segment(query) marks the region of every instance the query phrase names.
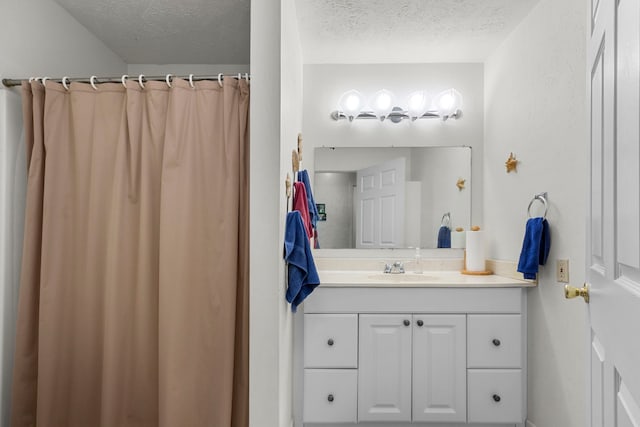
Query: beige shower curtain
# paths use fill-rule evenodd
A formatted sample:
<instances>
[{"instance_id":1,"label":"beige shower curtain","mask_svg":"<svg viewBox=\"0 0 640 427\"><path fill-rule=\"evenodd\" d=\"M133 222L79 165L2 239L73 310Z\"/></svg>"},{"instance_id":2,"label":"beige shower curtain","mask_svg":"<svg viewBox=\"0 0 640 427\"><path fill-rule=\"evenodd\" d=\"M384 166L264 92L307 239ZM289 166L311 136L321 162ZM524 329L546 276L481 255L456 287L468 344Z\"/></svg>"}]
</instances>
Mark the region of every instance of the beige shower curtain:
<instances>
[{"instance_id":1,"label":"beige shower curtain","mask_svg":"<svg viewBox=\"0 0 640 427\"><path fill-rule=\"evenodd\" d=\"M246 427L248 423L248 119L249 89L247 81L225 78L221 88L216 81L199 81L193 89L185 80L175 80L170 88L163 82L147 82L143 90L136 82L99 84L96 91L88 84L72 83L69 92L58 83L22 83L28 162L29 166L25 236L13 386L12 425L47 427Z\"/></svg>"}]
</instances>

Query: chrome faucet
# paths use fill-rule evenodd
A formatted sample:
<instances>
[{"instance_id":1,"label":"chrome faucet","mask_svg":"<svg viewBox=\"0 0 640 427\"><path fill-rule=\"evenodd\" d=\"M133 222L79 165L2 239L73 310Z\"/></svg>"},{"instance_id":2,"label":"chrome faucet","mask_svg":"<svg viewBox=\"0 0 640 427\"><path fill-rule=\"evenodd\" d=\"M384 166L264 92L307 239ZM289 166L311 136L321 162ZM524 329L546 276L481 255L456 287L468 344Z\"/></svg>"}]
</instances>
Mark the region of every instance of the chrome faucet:
<instances>
[{"instance_id":1,"label":"chrome faucet","mask_svg":"<svg viewBox=\"0 0 640 427\"><path fill-rule=\"evenodd\" d=\"M392 264L388 264L390 263L385 264L384 273L393 274L401 274L405 273L404 264L400 261L396 261Z\"/></svg>"}]
</instances>

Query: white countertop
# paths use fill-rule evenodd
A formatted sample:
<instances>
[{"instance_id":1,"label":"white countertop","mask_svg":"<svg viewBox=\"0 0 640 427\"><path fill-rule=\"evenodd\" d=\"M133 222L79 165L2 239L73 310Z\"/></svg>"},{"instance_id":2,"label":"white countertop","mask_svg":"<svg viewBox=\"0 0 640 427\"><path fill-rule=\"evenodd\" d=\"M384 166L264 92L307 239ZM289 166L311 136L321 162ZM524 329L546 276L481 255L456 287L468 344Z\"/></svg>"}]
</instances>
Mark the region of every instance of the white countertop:
<instances>
[{"instance_id":1,"label":"white countertop","mask_svg":"<svg viewBox=\"0 0 640 427\"><path fill-rule=\"evenodd\" d=\"M465 275L457 271L445 271L439 270L425 271L421 274L409 272L398 274L392 274L374 271L344 270L318 270L322 287L409 287L413 288L432 287L442 287L465 288L478 287L493 288L516 287L533 287L537 286L536 282L521 280L495 275Z\"/></svg>"}]
</instances>

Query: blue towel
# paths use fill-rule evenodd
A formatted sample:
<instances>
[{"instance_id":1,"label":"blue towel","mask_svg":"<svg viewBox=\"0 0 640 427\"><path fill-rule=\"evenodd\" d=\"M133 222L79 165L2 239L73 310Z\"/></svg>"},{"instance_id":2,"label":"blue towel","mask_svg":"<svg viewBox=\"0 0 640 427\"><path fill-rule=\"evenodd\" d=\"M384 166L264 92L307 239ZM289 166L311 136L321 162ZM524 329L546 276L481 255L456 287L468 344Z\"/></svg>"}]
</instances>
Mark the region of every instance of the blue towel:
<instances>
[{"instance_id":1,"label":"blue towel","mask_svg":"<svg viewBox=\"0 0 640 427\"><path fill-rule=\"evenodd\" d=\"M525 279L535 280L538 269L538 265L545 265L550 249L550 234L548 222L543 218L537 217L528 219L525 232L522 249L518 265L517 271L523 273Z\"/></svg>"},{"instance_id":2,"label":"blue towel","mask_svg":"<svg viewBox=\"0 0 640 427\"><path fill-rule=\"evenodd\" d=\"M290 303L293 312L297 311L297 306L319 285L320 281L314 262L304 224L301 215L299 211L292 211L287 214L284 240L285 252L284 256L285 260L288 264L288 285L286 293L286 300Z\"/></svg>"},{"instance_id":3,"label":"blue towel","mask_svg":"<svg viewBox=\"0 0 640 427\"><path fill-rule=\"evenodd\" d=\"M437 244L437 248L450 248L451 246L451 231L449 227L445 225L441 226L438 233Z\"/></svg>"},{"instance_id":4,"label":"blue towel","mask_svg":"<svg viewBox=\"0 0 640 427\"><path fill-rule=\"evenodd\" d=\"M316 225L319 218L319 215L315 201L312 193L309 176L307 170L302 170L298 172L297 181L304 183L307 197L307 201L308 207L311 223L313 228L316 229Z\"/></svg>"}]
</instances>

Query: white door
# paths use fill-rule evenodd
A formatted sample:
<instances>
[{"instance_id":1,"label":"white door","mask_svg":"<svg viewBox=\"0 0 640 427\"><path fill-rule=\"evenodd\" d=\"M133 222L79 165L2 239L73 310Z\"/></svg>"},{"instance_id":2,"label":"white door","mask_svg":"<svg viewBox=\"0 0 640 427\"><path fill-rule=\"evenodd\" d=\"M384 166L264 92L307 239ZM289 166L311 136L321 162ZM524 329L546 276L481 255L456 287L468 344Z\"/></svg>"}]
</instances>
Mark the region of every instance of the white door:
<instances>
[{"instance_id":1,"label":"white door","mask_svg":"<svg viewBox=\"0 0 640 427\"><path fill-rule=\"evenodd\" d=\"M466 422L466 315L414 315L413 320L413 422Z\"/></svg>"},{"instance_id":2,"label":"white door","mask_svg":"<svg viewBox=\"0 0 640 427\"><path fill-rule=\"evenodd\" d=\"M357 171L357 184L355 205L356 217L356 248L404 247L405 191L405 180L406 158L398 158Z\"/></svg>"},{"instance_id":3,"label":"white door","mask_svg":"<svg viewBox=\"0 0 640 427\"><path fill-rule=\"evenodd\" d=\"M615 427L640 426L640 84L640 2L636 0L588 0L591 4L591 25L588 46L588 73L590 85L590 150L591 154L590 181L590 204L588 210L586 273L590 295L589 312L590 366L589 397L590 427Z\"/></svg>"},{"instance_id":4,"label":"white door","mask_svg":"<svg viewBox=\"0 0 640 427\"><path fill-rule=\"evenodd\" d=\"M358 418L359 422L368 421L411 421L411 357L412 341L411 314L404 315L359 315L359 355L358 390Z\"/></svg>"}]
</instances>

